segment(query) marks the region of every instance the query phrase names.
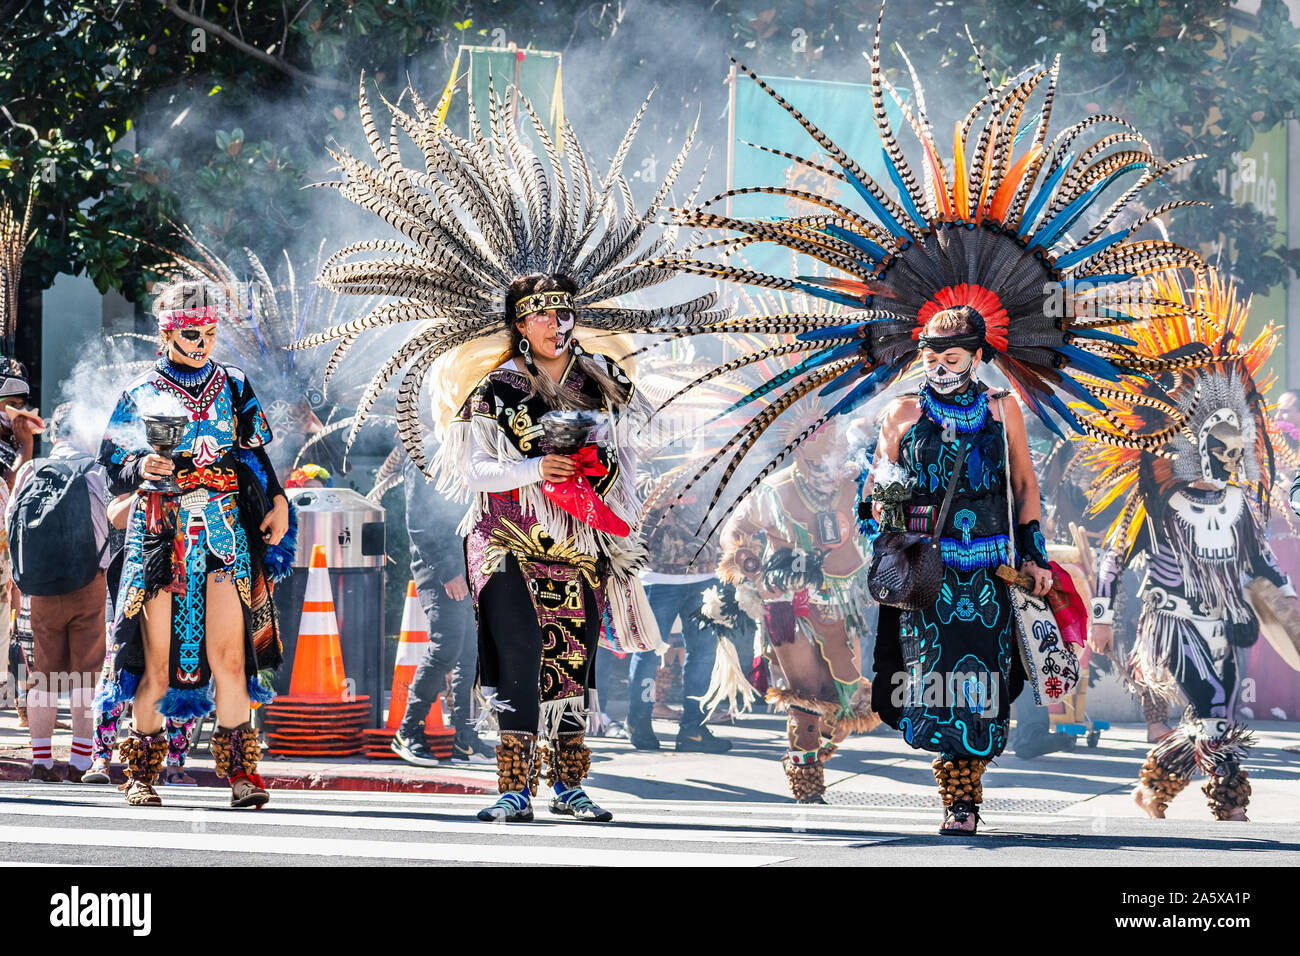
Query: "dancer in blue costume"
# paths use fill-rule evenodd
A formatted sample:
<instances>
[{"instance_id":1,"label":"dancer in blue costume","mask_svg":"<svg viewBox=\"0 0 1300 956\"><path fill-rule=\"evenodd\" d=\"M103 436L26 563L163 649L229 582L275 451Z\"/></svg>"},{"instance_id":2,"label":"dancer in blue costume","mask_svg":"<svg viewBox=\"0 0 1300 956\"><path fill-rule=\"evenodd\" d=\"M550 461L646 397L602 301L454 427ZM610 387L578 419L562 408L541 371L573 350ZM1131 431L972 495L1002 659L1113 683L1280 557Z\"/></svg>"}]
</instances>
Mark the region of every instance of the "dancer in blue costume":
<instances>
[{"instance_id":1,"label":"dancer in blue costume","mask_svg":"<svg viewBox=\"0 0 1300 956\"><path fill-rule=\"evenodd\" d=\"M1187 202L1152 204L1143 190L1194 156L1162 162L1127 122L1103 110L1050 135L1060 61L1011 75L996 88L977 48L974 55L987 89L953 129L951 158L944 159L945 132L929 121L921 79L901 50L897 51L912 91L906 98L889 82L882 59L882 3L870 55L869 107L882 146L855 159L751 69L736 66L807 131L818 152L804 156L771 146L757 147L844 184L838 197L781 184L742 187L673 208L674 225L728 233L647 262L655 267L820 299L846 308L841 316L813 310L660 326L678 336L747 332L756 347L693 380L683 393L751 363L792 362L714 417L742 416L744 423L683 487L683 494L720 467L710 511L727 495L732 501L699 532L706 537L827 419L852 412L922 361L943 382L985 360L998 368L1027 410L1063 439L1067 428L1092 433L1069 403L1103 412L1122 376L1141 374L1147 360L1124 333L1149 277L1206 265L1196 252L1163 238L1144 238L1144 230ZM894 406L880 444L918 480L914 506L934 513L906 514L904 521L934 520L964 436L972 436L970 471L945 527L945 603L923 612L882 611L871 706L885 721L905 730L914 745L940 753L934 769L947 810L943 834L973 834L983 765L1002 748L1017 665L1010 648L1005 588L991 576L1013 536L1020 559L1038 564L1043 546L1033 524L1039 509L1018 406L968 384L945 394L932 377L924 392ZM891 700L907 654L928 670L962 667L993 679L960 686L958 714L920 705L905 711ZM738 494L732 484L746 456L775 422L820 399L830 407L777 451ZM765 257L774 271L742 267L726 258L740 248L755 256L773 246L796 256ZM1021 515L1006 517L1007 479L1001 478L1003 422L1010 431L1011 487ZM740 196L770 205L751 217L725 215L722 201ZM776 201L816 207L813 213L777 215ZM932 323L938 313L958 309L961 318L952 329ZM916 140L911 162L898 131ZM891 120L888 99L896 102L902 123ZM1042 589L1047 576L1035 569L1035 587ZM1184 307L1159 303L1172 315Z\"/></svg>"},{"instance_id":2,"label":"dancer in blue costume","mask_svg":"<svg viewBox=\"0 0 1300 956\"><path fill-rule=\"evenodd\" d=\"M210 360L219 318L235 301L214 283L186 281L167 285L154 304L163 351L155 367L125 389L111 418L100 452L113 495L135 492L143 482L173 475L180 494L142 490L128 520L125 546L113 569L119 577L112 633L115 667L101 687L97 702L103 711L133 698L133 730L119 745L127 776L126 799L131 805L159 805L153 785L168 749L163 719L201 716L216 708L218 727L211 740L218 775L230 780L232 807L261 806L268 798L256 770L261 748L249 721L250 700L267 701L273 695L259 680L259 671L280 666L282 655L271 594L272 583L288 572L293 556L290 507L264 451L272 436L256 394L240 369ZM170 458L150 451L142 419L150 414L180 414L189 420L180 443Z\"/></svg>"},{"instance_id":3,"label":"dancer in blue costume","mask_svg":"<svg viewBox=\"0 0 1300 956\"><path fill-rule=\"evenodd\" d=\"M934 605L911 611L882 606L875 656L874 707L886 722L900 730L910 746L939 754L933 765L947 811L942 832L973 832L977 824L983 769L1005 748L1011 703L1023 688L1026 677L1014 644L1015 623L1006 584L994 574L1009 557L1012 536L1007 497L1012 496L1017 517L1015 549L1040 596L1050 590L1052 577L1039 525L1040 499L1020 408L1006 392L991 392L974 374L987 346L983 317L968 305L935 312L919 337L926 381L919 391L896 400L882 417L873 475L879 481L892 468L912 484L904 512L906 527L897 528L931 535L956 472L956 485L940 534L944 569L942 586ZM879 500L873 506L876 522L883 520Z\"/></svg>"}]
</instances>

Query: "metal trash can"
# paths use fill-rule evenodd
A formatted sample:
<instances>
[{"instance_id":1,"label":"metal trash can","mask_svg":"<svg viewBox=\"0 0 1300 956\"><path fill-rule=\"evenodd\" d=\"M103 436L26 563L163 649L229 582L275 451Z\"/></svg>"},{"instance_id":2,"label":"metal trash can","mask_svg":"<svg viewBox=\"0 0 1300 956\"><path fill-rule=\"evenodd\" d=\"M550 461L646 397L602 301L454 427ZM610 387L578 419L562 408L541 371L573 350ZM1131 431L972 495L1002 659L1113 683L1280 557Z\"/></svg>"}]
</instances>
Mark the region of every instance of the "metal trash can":
<instances>
[{"instance_id":1,"label":"metal trash can","mask_svg":"<svg viewBox=\"0 0 1300 956\"><path fill-rule=\"evenodd\" d=\"M382 705L391 675L385 674L384 638L385 630L385 510L350 488L300 488L286 492L298 513L298 547L292 576L276 586L275 594L285 661L274 684L278 692L288 694L311 554L315 544L324 544L346 675L356 696L368 695L371 708L370 726L379 726Z\"/></svg>"}]
</instances>

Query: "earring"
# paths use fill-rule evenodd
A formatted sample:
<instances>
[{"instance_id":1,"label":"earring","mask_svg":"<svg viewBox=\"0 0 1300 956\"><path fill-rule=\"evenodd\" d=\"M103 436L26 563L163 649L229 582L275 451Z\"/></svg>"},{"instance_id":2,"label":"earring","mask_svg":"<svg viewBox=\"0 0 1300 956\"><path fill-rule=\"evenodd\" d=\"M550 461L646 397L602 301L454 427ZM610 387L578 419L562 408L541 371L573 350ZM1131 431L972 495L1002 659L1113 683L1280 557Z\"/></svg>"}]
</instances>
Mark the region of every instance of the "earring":
<instances>
[{"instance_id":1,"label":"earring","mask_svg":"<svg viewBox=\"0 0 1300 956\"><path fill-rule=\"evenodd\" d=\"M521 338L517 348L521 355L525 365L529 372L535 374L536 370L531 353L531 348L530 344L526 338Z\"/></svg>"},{"instance_id":2,"label":"earring","mask_svg":"<svg viewBox=\"0 0 1300 956\"><path fill-rule=\"evenodd\" d=\"M576 338L570 338L570 347L572 352L576 357L585 354L579 342Z\"/></svg>"}]
</instances>

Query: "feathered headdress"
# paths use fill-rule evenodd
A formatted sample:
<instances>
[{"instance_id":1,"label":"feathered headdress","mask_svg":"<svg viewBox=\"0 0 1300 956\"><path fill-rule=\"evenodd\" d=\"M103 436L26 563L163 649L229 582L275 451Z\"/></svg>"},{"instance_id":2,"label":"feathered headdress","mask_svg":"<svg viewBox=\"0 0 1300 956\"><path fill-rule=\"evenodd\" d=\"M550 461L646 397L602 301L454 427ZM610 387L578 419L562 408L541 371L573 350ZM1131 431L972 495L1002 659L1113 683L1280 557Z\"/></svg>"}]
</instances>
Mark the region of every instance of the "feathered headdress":
<instances>
[{"instance_id":1,"label":"feathered headdress","mask_svg":"<svg viewBox=\"0 0 1300 956\"><path fill-rule=\"evenodd\" d=\"M337 368L341 355L304 356L292 350L293 342L305 333L315 332L357 315L368 303L354 301L302 280L287 249L274 279L255 251L243 249L248 266L237 269L200 240L188 227L177 227L177 234L189 248L184 252L167 250L168 258L153 269L168 280L205 279L222 287L233 307L227 320L219 323L215 358L242 368L254 384L278 438L270 452L276 467L297 467L304 453L323 439L355 424L353 416L323 425L316 415L327 404L326 382ZM297 420L301 448L283 430L285 421ZM337 382L332 390L336 395L359 381ZM313 267L320 269L324 244L323 239Z\"/></svg>"},{"instance_id":2,"label":"feathered headdress","mask_svg":"<svg viewBox=\"0 0 1300 956\"><path fill-rule=\"evenodd\" d=\"M983 319L984 356L1004 373L1026 405L1060 436L1054 415L1075 426L1068 398L1100 408L1094 381L1117 381L1125 371L1125 338L1109 330L1136 320L1120 304L1146 276L1182 266L1204 268L1200 255L1169 241L1132 239L1142 226L1187 202L1166 203L1120 226L1113 225L1147 185L1196 156L1160 163L1139 133L1120 117L1098 113L1047 138L1059 66L1022 73L995 88L980 63L988 90L954 127L952 159L945 163L927 114L922 84L904 55L915 93L914 108L907 105L882 73L879 54L883 2L871 55L871 107L892 189L876 181L821 130L745 66L736 64L805 128L829 164L760 146L848 185L859 201L854 206L785 186L733 189L696 207L673 210L675 224L729 230L736 235L647 263L739 283L798 292L859 310L847 318L789 315L781 331L795 332L815 353L750 393L740 404L790 386L722 449L743 454L749 440L805 395L840 392L826 416L848 411L897 378L918 358L921 327L938 310L967 304ZM773 243L816 260L836 273L829 277L775 275L699 259L702 249L732 250L760 243ZM783 196L816 206L819 214L772 219L736 219L707 211L721 199L753 193ZM909 164L884 108L886 93L896 101L925 158L919 175ZM1028 102L1046 79L1041 109L1025 123ZM1105 122L1121 128L1085 144L1079 139ZM759 477L774 469L791 445Z\"/></svg>"},{"instance_id":3,"label":"feathered headdress","mask_svg":"<svg viewBox=\"0 0 1300 956\"><path fill-rule=\"evenodd\" d=\"M321 269L320 282L337 293L393 296L361 319L333 327L296 343L299 349L337 340L336 356L344 354L364 331L405 322L418 323L416 330L378 370L357 406L358 426L388 381L406 367L396 398L399 438L414 461L425 469L418 409L420 391L433 361L451 350L504 332L504 295L514 278L534 273L569 276L579 288L573 300L579 327L615 332L650 331L664 321L707 324L722 316L713 309L715 294L656 308L634 308L618 300L667 280L671 272L628 262L672 252L676 227L642 248L650 219L663 207L688 155L690 134L645 211L638 211L622 168L649 99L641 106L603 177L593 171L584 150L567 120L558 129L565 157L525 96L514 95L507 109L489 83L490 138L483 135L470 98L470 139L459 137L409 87L398 101L410 97L412 113L385 101L393 117L387 142L378 133L362 80L358 103L374 166L341 149L331 151L343 178L322 185L337 189L345 198L376 214L406 238L353 242L331 256ZM404 166L398 144L399 127L421 153L423 168ZM541 158L528 146L518 127L526 121L541 145Z\"/></svg>"},{"instance_id":4,"label":"feathered headdress","mask_svg":"<svg viewBox=\"0 0 1300 956\"><path fill-rule=\"evenodd\" d=\"M1110 407L1085 421L1085 439L1096 444L1085 460L1098 473L1089 490L1090 513L1099 514L1120 500L1125 504L1106 534L1107 543L1126 552L1138 544L1153 500L1165 500L1174 485L1209 478L1205 471L1210 435L1219 425L1241 439L1243 452L1236 482L1246 488L1259 508L1267 510L1275 469L1272 427L1263 393L1273 384L1272 376L1259 377L1279 339L1278 328L1269 322L1252 340L1245 337L1250 301L1241 299L1232 283L1212 269L1187 286L1175 276L1160 277L1154 284L1159 300L1181 304L1177 313L1131 326L1130 333L1142 353L1159 358L1138 358L1150 379L1126 379L1105 395Z\"/></svg>"}]
</instances>

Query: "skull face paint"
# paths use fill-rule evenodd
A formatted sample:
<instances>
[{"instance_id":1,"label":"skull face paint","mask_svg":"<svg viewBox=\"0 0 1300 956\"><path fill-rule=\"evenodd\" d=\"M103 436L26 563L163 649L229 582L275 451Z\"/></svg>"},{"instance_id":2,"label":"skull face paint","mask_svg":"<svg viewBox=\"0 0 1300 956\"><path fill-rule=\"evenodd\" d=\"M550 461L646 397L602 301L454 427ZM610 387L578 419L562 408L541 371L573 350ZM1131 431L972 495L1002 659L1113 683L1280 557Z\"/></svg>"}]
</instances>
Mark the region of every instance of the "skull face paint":
<instances>
[{"instance_id":1,"label":"skull face paint","mask_svg":"<svg viewBox=\"0 0 1300 956\"><path fill-rule=\"evenodd\" d=\"M556 320L556 348L557 354L565 351L569 346L576 323L574 312L567 310L559 310L554 313Z\"/></svg>"},{"instance_id":2,"label":"skull face paint","mask_svg":"<svg viewBox=\"0 0 1300 956\"><path fill-rule=\"evenodd\" d=\"M844 478L847 450L834 422L828 422L797 448L794 455L798 471L809 487L818 494L830 494L836 489Z\"/></svg>"},{"instance_id":3,"label":"skull face paint","mask_svg":"<svg viewBox=\"0 0 1300 956\"><path fill-rule=\"evenodd\" d=\"M930 353L928 349L925 354L935 356L933 361L927 359L925 363L925 374L930 391L940 394L952 394L963 390L972 380L975 363L974 354L963 349L959 350L951 349L943 353ZM955 365L944 360L953 351L960 351L963 357Z\"/></svg>"},{"instance_id":4,"label":"skull face paint","mask_svg":"<svg viewBox=\"0 0 1300 956\"><path fill-rule=\"evenodd\" d=\"M172 359L179 364L195 367L201 367L207 362L209 354L215 344L216 332L215 326L210 325L203 327L181 329L170 333L169 349Z\"/></svg>"},{"instance_id":5,"label":"skull face paint","mask_svg":"<svg viewBox=\"0 0 1300 956\"><path fill-rule=\"evenodd\" d=\"M566 309L542 311L530 314L523 321L523 335L527 338L534 353L547 358L562 355L569 347L575 324L574 312ZM551 331L554 327L554 345L551 344Z\"/></svg>"}]
</instances>

